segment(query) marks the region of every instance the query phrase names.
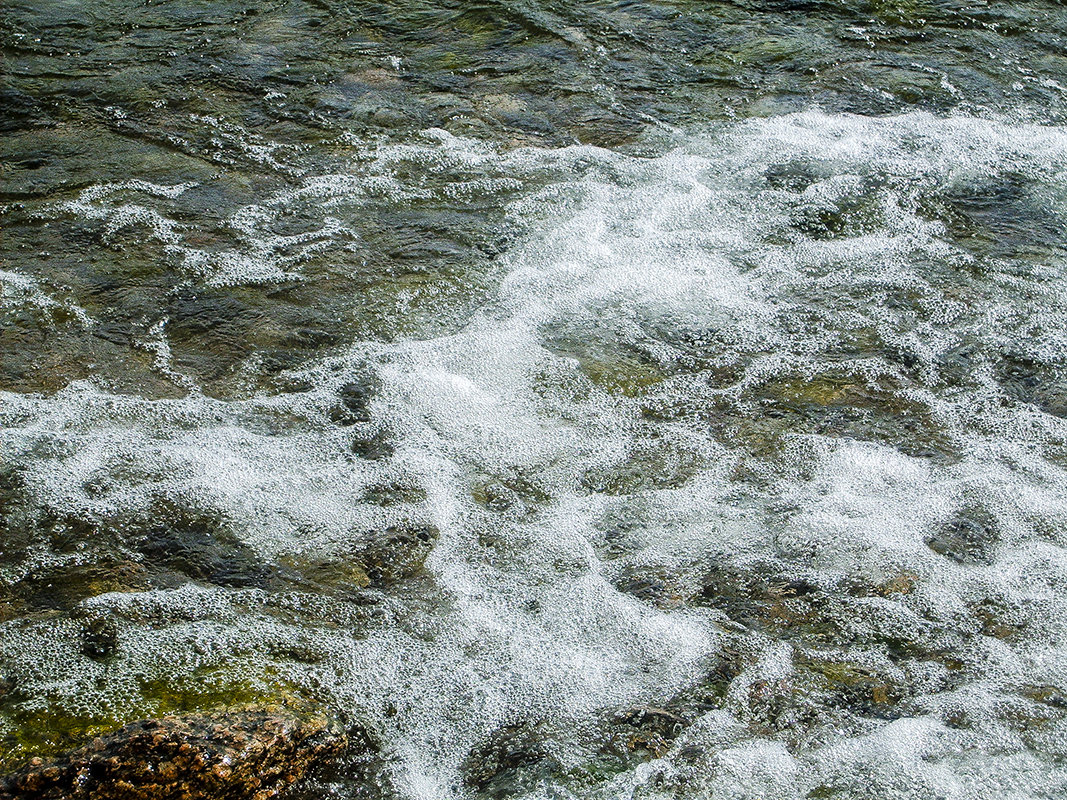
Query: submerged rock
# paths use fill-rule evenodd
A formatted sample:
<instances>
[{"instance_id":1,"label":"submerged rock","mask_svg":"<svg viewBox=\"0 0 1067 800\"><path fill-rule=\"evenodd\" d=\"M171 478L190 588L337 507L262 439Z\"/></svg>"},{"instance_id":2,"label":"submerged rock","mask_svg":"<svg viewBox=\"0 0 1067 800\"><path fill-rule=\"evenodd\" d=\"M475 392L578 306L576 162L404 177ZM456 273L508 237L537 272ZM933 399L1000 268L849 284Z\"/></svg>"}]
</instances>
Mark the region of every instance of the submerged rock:
<instances>
[{"instance_id":1,"label":"submerged rock","mask_svg":"<svg viewBox=\"0 0 1067 800\"><path fill-rule=\"evenodd\" d=\"M560 766L544 749L543 735L538 724L527 721L502 727L493 732L481 746L472 750L463 766L464 779L467 786L477 790L480 795L495 798L513 797L526 792Z\"/></svg>"},{"instance_id":2,"label":"submerged rock","mask_svg":"<svg viewBox=\"0 0 1067 800\"><path fill-rule=\"evenodd\" d=\"M323 765L340 756L348 745L348 737L338 725L322 716L300 713L282 707L264 707L212 715L195 714L135 722L48 762L36 757L19 771L0 779L0 800L244 800L263 800L277 796L284 788L304 777L312 768Z\"/></svg>"}]
</instances>

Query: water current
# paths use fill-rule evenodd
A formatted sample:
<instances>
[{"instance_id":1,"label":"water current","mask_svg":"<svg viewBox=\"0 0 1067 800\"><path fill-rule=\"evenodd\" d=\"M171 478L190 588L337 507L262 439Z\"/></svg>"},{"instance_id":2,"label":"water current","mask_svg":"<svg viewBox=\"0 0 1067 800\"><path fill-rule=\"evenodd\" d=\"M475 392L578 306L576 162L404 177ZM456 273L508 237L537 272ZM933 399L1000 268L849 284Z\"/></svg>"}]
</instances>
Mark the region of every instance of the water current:
<instances>
[{"instance_id":1,"label":"water current","mask_svg":"<svg viewBox=\"0 0 1067 800\"><path fill-rule=\"evenodd\" d=\"M366 731L376 748L304 789L309 798L1025 799L1067 797L1067 12L1061 2L958 0L344 2L340 0L5 0L0 22L0 767L61 750L145 716L299 697Z\"/></svg>"}]
</instances>

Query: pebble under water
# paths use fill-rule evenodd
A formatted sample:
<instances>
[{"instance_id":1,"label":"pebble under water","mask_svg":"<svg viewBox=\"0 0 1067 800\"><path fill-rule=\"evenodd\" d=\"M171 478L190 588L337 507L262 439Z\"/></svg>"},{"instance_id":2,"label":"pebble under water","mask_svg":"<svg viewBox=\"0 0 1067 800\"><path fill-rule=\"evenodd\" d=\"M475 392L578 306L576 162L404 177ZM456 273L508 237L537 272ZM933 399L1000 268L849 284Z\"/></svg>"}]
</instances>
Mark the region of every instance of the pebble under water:
<instances>
[{"instance_id":1,"label":"pebble under water","mask_svg":"<svg viewBox=\"0 0 1067 800\"><path fill-rule=\"evenodd\" d=\"M262 703L311 703L363 735L371 746L285 795L303 800L542 798L944 800L1065 798L1067 781L1067 9L1052 1L919 0L484 2L281 0L68 3L13 0L0 11L0 642L0 774L143 719Z\"/></svg>"}]
</instances>

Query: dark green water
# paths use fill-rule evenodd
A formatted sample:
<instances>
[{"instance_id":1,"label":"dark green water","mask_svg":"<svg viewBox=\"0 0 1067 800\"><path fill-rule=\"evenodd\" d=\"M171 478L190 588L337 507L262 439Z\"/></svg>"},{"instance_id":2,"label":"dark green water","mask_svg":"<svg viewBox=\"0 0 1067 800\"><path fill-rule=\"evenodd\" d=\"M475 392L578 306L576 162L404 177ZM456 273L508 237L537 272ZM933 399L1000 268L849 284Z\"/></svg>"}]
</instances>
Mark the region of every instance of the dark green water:
<instances>
[{"instance_id":1,"label":"dark green water","mask_svg":"<svg viewBox=\"0 0 1067 800\"><path fill-rule=\"evenodd\" d=\"M1067 9L1058 2L341 3L5 2L0 12L0 760L3 770L146 716L300 697L372 731L381 751L312 785L307 798L951 798L1053 798L1067 795L1067 127Z\"/></svg>"}]
</instances>

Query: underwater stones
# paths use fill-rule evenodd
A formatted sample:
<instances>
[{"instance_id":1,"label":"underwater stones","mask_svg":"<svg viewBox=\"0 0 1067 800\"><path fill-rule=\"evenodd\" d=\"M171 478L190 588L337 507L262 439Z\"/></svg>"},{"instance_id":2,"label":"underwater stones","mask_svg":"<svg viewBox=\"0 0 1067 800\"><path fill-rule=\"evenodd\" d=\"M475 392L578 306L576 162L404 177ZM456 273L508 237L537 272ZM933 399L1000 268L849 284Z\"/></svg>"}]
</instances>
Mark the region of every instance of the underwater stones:
<instances>
[{"instance_id":1,"label":"underwater stones","mask_svg":"<svg viewBox=\"0 0 1067 800\"><path fill-rule=\"evenodd\" d=\"M591 493L602 493L614 496L634 494L642 491L680 488L705 466L705 460L701 453L679 443L659 436L657 431L651 430L647 436L633 445L625 458L614 464L598 465L587 470L581 477L581 486Z\"/></svg>"},{"instance_id":2,"label":"underwater stones","mask_svg":"<svg viewBox=\"0 0 1067 800\"><path fill-rule=\"evenodd\" d=\"M868 667L812 650L799 653L795 656L796 681L807 696L818 701L822 705L860 715L891 719L899 717L901 713L896 708L904 693L904 689L894 680Z\"/></svg>"},{"instance_id":3,"label":"underwater stones","mask_svg":"<svg viewBox=\"0 0 1067 800\"><path fill-rule=\"evenodd\" d=\"M379 428L373 431L353 438L350 448L352 454L362 459L372 461L381 461L392 456L396 448L390 431L386 428Z\"/></svg>"},{"instance_id":4,"label":"underwater stones","mask_svg":"<svg viewBox=\"0 0 1067 800\"><path fill-rule=\"evenodd\" d=\"M285 568L293 571L305 580L309 580L321 590L348 592L362 590L370 585L371 581L362 564L344 559L324 560L301 558L285 558L282 563Z\"/></svg>"},{"instance_id":5,"label":"underwater stones","mask_svg":"<svg viewBox=\"0 0 1067 800\"><path fill-rule=\"evenodd\" d=\"M795 193L802 193L810 186L829 177L831 173L826 165L810 161L792 161L770 164L764 171L764 176L769 186L775 189Z\"/></svg>"},{"instance_id":6,"label":"underwater stones","mask_svg":"<svg viewBox=\"0 0 1067 800\"><path fill-rule=\"evenodd\" d=\"M119 644L118 627L114 619L106 615L94 615L86 618L82 626L80 653L85 656L95 661L105 661L115 655L118 650Z\"/></svg>"},{"instance_id":7,"label":"underwater stones","mask_svg":"<svg viewBox=\"0 0 1067 800\"><path fill-rule=\"evenodd\" d=\"M881 224L879 203L877 196L872 193L838 198L820 203L806 203L796 208L793 214L793 224L800 232L817 241L865 235L878 230Z\"/></svg>"},{"instance_id":8,"label":"underwater stones","mask_svg":"<svg viewBox=\"0 0 1067 800\"><path fill-rule=\"evenodd\" d=\"M428 524L408 524L395 526L372 532L369 543L360 554L366 573L374 583L390 583L418 574L441 532L435 526Z\"/></svg>"},{"instance_id":9,"label":"underwater stones","mask_svg":"<svg viewBox=\"0 0 1067 800\"><path fill-rule=\"evenodd\" d=\"M726 614L732 622L754 629L786 636L816 641L833 640L840 635L840 624L829 616L829 597L821 588L803 579L777 575L765 568L744 569L727 565L713 567L705 576L700 594L696 598L697 604L717 608Z\"/></svg>"},{"instance_id":10,"label":"underwater stones","mask_svg":"<svg viewBox=\"0 0 1067 800\"><path fill-rule=\"evenodd\" d=\"M11 592L30 608L66 610L73 607L85 599L111 592L129 592L140 591L147 587L147 571L142 565L130 560L118 561L104 560L96 563L60 565L32 572L14 585Z\"/></svg>"},{"instance_id":11,"label":"underwater stones","mask_svg":"<svg viewBox=\"0 0 1067 800\"><path fill-rule=\"evenodd\" d=\"M994 368L994 373L1004 392L1011 399L1031 404L1048 414L1067 419L1067 385L1062 378L1063 373L1062 366L1050 360L1043 360L1018 352L1006 352L1001 355Z\"/></svg>"},{"instance_id":12,"label":"underwater stones","mask_svg":"<svg viewBox=\"0 0 1067 800\"><path fill-rule=\"evenodd\" d=\"M701 682L687 693L689 702L696 714L722 706L733 682L743 671L751 659L743 651L744 646L742 642L727 643L717 656Z\"/></svg>"},{"instance_id":13,"label":"underwater stones","mask_svg":"<svg viewBox=\"0 0 1067 800\"><path fill-rule=\"evenodd\" d=\"M641 396L663 382L668 375L667 371L653 356L642 348L631 343L620 344L613 341L614 337L610 331L550 331L546 336L545 344L556 354L577 360L579 369L591 382L607 392L632 398ZM607 343L597 340L601 337L610 337Z\"/></svg>"},{"instance_id":14,"label":"underwater stones","mask_svg":"<svg viewBox=\"0 0 1067 800\"><path fill-rule=\"evenodd\" d=\"M440 534L438 528L430 524L412 522L393 525L382 529L358 532L359 542L350 549L325 558L288 556L282 559L281 566L293 577L310 582L320 591L338 595L349 601L361 604L377 603L375 590L415 576L422 572L426 560Z\"/></svg>"},{"instance_id":15,"label":"underwater stones","mask_svg":"<svg viewBox=\"0 0 1067 800\"><path fill-rule=\"evenodd\" d=\"M710 408L704 413L716 433L728 444L741 446L757 457L777 456L786 437L795 434L816 434L830 438L875 442L893 447L910 456L952 461L957 455L954 446L927 406L907 396L906 389L895 379L884 376L874 381L848 374L822 374L808 377L789 377L777 378L746 389L739 404L727 403Z\"/></svg>"},{"instance_id":16,"label":"underwater stones","mask_svg":"<svg viewBox=\"0 0 1067 800\"><path fill-rule=\"evenodd\" d=\"M899 706L902 694L899 687L879 674L854 663L813 656L802 655L797 658L794 671L785 678L758 678L750 682L734 710L754 734L782 739L793 746L839 735L844 730L864 730L872 719L891 720L906 716L906 711Z\"/></svg>"},{"instance_id":17,"label":"underwater stones","mask_svg":"<svg viewBox=\"0 0 1067 800\"><path fill-rule=\"evenodd\" d=\"M377 505L386 506L420 503L426 499L427 493L425 489L418 485L405 480L381 483L368 487L363 494L363 501Z\"/></svg>"},{"instance_id":18,"label":"underwater stones","mask_svg":"<svg viewBox=\"0 0 1067 800\"><path fill-rule=\"evenodd\" d=\"M501 512L515 510L530 514L548 502L550 498L544 487L537 481L524 475L521 471L515 470L510 473L491 476L477 484L472 491L472 495L476 502L492 511Z\"/></svg>"},{"instance_id":19,"label":"underwater stones","mask_svg":"<svg viewBox=\"0 0 1067 800\"><path fill-rule=\"evenodd\" d=\"M676 577L659 570L635 566L623 570L614 580L615 588L644 602L664 610L680 607L689 600L694 592Z\"/></svg>"},{"instance_id":20,"label":"underwater stones","mask_svg":"<svg viewBox=\"0 0 1067 800\"><path fill-rule=\"evenodd\" d=\"M999 538L994 521L989 515L981 512L961 515L925 539L927 546L935 552L960 564L969 565L987 565L993 562L993 551Z\"/></svg>"},{"instance_id":21,"label":"underwater stones","mask_svg":"<svg viewBox=\"0 0 1067 800\"><path fill-rule=\"evenodd\" d=\"M641 705L606 710L598 720L599 734L601 741L598 758L601 768L610 772L627 768L635 763L663 757L670 750L674 741L692 722L687 711L681 712L673 709L679 699L673 698L667 708L654 705Z\"/></svg>"},{"instance_id":22,"label":"underwater stones","mask_svg":"<svg viewBox=\"0 0 1067 800\"><path fill-rule=\"evenodd\" d=\"M180 511L170 519L162 519L155 524L143 529L135 544L136 548L144 557L146 566L156 571L162 568L175 571L190 578L224 586L241 587L263 585L269 577L269 569L248 545L239 540L227 527L225 521L215 515L198 513L194 510Z\"/></svg>"},{"instance_id":23,"label":"underwater stones","mask_svg":"<svg viewBox=\"0 0 1067 800\"><path fill-rule=\"evenodd\" d=\"M1003 598L997 599L987 597L977 603L969 605L969 610L980 626L980 631L982 635L1005 641L1015 640L1030 625L1032 612L1028 613L1014 603L1006 602Z\"/></svg>"},{"instance_id":24,"label":"underwater stones","mask_svg":"<svg viewBox=\"0 0 1067 800\"><path fill-rule=\"evenodd\" d=\"M462 768L465 783L478 791L480 795L495 798L511 797L532 789L542 777L559 766L545 751L536 724L529 722L523 722L503 727L493 732L481 746L472 750Z\"/></svg>"},{"instance_id":25,"label":"underwater stones","mask_svg":"<svg viewBox=\"0 0 1067 800\"><path fill-rule=\"evenodd\" d=\"M340 756L348 744L348 736L337 723L323 716L280 707L268 706L209 715L195 714L135 722L49 761L36 757L20 770L0 779L0 800L224 800L266 800L306 775L310 770Z\"/></svg>"},{"instance_id":26,"label":"underwater stones","mask_svg":"<svg viewBox=\"0 0 1067 800\"><path fill-rule=\"evenodd\" d=\"M329 413L331 421L342 426L349 426L361 422L367 422L371 420L370 404L375 395L380 389L380 383L375 376L368 374L342 385L336 392L340 401L339 405L332 407Z\"/></svg>"},{"instance_id":27,"label":"underwater stones","mask_svg":"<svg viewBox=\"0 0 1067 800\"><path fill-rule=\"evenodd\" d=\"M1058 709L1067 710L1067 693L1057 687L1048 685L1028 685L1020 687L1019 693L1023 696L1032 701Z\"/></svg>"},{"instance_id":28,"label":"underwater stones","mask_svg":"<svg viewBox=\"0 0 1067 800\"><path fill-rule=\"evenodd\" d=\"M617 713L614 720L617 724L624 724L636 729L654 733L666 740L671 740L677 737L689 724L688 720L666 709L649 706L643 706L623 710Z\"/></svg>"}]
</instances>

